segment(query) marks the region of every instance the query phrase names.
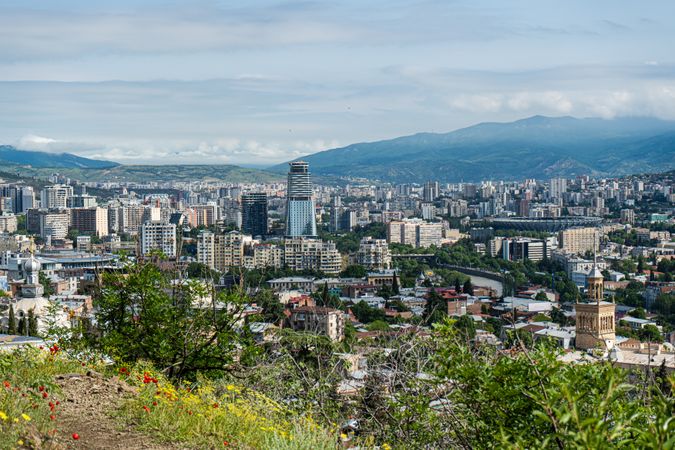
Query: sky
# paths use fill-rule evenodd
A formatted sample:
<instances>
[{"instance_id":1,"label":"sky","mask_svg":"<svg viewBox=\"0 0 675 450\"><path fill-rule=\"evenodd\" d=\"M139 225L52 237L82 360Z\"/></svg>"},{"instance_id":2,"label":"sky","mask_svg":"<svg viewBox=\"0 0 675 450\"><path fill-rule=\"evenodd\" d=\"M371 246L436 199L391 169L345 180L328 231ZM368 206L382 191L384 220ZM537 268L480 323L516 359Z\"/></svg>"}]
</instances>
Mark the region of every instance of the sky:
<instances>
[{"instance_id":1,"label":"sky","mask_svg":"<svg viewBox=\"0 0 675 450\"><path fill-rule=\"evenodd\" d=\"M70 153L128 164L227 164L268 166L329 148L423 132L445 132L484 121L510 121L534 115L589 117L650 116L675 120L675 3L671 0L634 1L622 0L469 0L350 0L338 1L96 0L1 0L0 5L0 142L23 149Z\"/></svg>"}]
</instances>

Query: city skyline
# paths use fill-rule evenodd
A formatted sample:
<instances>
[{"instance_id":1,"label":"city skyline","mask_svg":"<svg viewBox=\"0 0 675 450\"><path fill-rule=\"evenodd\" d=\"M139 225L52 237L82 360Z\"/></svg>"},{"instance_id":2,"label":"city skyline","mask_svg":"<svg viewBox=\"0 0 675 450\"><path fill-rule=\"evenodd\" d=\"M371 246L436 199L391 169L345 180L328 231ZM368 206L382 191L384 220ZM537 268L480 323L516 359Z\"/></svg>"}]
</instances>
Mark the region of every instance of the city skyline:
<instances>
[{"instance_id":1,"label":"city skyline","mask_svg":"<svg viewBox=\"0 0 675 450\"><path fill-rule=\"evenodd\" d=\"M242 6L213 1L168 3L161 1L87 3L73 0L53 5L22 1L3 1L0 61L0 100L6 106L0 114L0 142L28 150L61 151L126 163L188 162L270 165L333 147L427 131L441 133L483 121L508 121L536 114L583 117L650 116L675 119L675 73L669 44L675 36L670 22L675 6L667 2L654 2L648 11L631 2L570 2L552 12L550 6L524 1L505 6L494 2L392 2L327 4L319 2L248 2Z\"/></svg>"}]
</instances>

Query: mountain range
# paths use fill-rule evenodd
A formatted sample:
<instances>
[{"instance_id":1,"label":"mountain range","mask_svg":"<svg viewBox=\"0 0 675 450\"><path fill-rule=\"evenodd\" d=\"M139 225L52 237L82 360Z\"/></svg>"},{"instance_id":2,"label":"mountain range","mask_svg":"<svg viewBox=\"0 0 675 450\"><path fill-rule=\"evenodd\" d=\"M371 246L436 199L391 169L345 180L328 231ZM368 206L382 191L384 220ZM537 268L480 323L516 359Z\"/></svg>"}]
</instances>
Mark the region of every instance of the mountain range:
<instances>
[{"instance_id":1,"label":"mountain range","mask_svg":"<svg viewBox=\"0 0 675 450\"><path fill-rule=\"evenodd\" d=\"M360 143L320 152L297 159L309 162L311 173L320 176L360 178L398 183L434 180L448 182L535 178L545 178L555 176L596 175L616 175L669 170L675 168L675 123L652 118L622 118L610 119L535 116L508 123L482 123L447 133L423 133L375 142ZM287 172L287 164L280 164L269 169L278 172Z\"/></svg>"},{"instance_id":2,"label":"mountain range","mask_svg":"<svg viewBox=\"0 0 675 450\"><path fill-rule=\"evenodd\" d=\"M118 163L109 161L89 159L68 153L53 153L34 151L21 150L9 145L0 145L0 164L5 165L26 165L37 168L85 168L96 169L109 168L119 166Z\"/></svg>"}]
</instances>

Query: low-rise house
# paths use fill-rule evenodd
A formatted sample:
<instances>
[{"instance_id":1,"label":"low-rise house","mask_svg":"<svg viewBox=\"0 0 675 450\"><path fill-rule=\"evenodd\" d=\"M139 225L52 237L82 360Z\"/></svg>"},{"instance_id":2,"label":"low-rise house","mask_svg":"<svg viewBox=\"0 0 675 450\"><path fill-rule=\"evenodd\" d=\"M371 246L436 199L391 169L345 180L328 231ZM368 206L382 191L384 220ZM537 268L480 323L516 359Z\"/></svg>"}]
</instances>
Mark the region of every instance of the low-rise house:
<instances>
[{"instance_id":1,"label":"low-rise house","mask_svg":"<svg viewBox=\"0 0 675 450\"><path fill-rule=\"evenodd\" d=\"M344 337L344 328L345 324L344 313L339 310L331 308L314 306L314 307L305 306L296 308L290 311L289 324L292 329L296 331L304 331L327 336L334 341L341 341Z\"/></svg>"}]
</instances>

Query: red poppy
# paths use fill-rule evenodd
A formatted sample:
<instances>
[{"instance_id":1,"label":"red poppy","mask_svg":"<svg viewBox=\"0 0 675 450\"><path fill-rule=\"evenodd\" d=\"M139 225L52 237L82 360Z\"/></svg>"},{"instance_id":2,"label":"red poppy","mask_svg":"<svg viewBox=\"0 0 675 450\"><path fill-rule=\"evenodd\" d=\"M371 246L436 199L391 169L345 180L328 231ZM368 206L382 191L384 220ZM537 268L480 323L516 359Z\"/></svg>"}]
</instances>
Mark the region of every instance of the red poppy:
<instances>
[{"instance_id":1,"label":"red poppy","mask_svg":"<svg viewBox=\"0 0 675 450\"><path fill-rule=\"evenodd\" d=\"M53 415L48 416L50 417L50 420L54 420L57 418L55 417L57 416Z\"/></svg>"},{"instance_id":2,"label":"red poppy","mask_svg":"<svg viewBox=\"0 0 675 450\"><path fill-rule=\"evenodd\" d=\"M143 408L147 413L150 413L151 410L150 409L148 406L144 405Z\"/></svg>"},{"instance_id":3,"label":"red poppy","mask_svg":"<svg viewBox=\"0 0 675 450\"><path fill-rule=\"evenodd\" d=\"M46 399L48 397L48 393L47 392L43 392L42 395L42 397Z\"/></svg>"},{"instance_id":4,"label":"red poppy","mask_svg":"<svg viewBox=\"0 0 675 450\"><path fill-rule=\"evenodd\" d=\"M78 433L74 433L73 432L72 437L74 440L79 440L80 437Z\"/></svg>"}]
</instances>

